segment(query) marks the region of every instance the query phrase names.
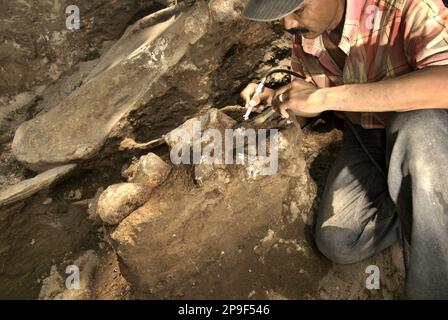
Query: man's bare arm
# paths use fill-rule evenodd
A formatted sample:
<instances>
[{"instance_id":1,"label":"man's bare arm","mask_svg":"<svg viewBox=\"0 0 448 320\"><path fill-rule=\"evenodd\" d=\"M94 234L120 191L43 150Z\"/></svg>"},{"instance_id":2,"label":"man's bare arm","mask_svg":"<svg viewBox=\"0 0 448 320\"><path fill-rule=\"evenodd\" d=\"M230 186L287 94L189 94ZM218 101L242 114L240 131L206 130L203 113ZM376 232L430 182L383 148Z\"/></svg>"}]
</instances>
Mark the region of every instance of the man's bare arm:
<instances>
[{"instance_id":1,"label":"man's bare arm","mask_svg":"<svg viewBox=\"0 0 448 320\"><path fill-rule=\"evenodd\" d=\"M327 88L321 89L314 93L322 104L324 111L369 112L402 112L421 109L448 109L448 66L433 66L420 70L395 78L374 83L362 84L344 85L339 87Z\"/></svg>"}]
</instances>

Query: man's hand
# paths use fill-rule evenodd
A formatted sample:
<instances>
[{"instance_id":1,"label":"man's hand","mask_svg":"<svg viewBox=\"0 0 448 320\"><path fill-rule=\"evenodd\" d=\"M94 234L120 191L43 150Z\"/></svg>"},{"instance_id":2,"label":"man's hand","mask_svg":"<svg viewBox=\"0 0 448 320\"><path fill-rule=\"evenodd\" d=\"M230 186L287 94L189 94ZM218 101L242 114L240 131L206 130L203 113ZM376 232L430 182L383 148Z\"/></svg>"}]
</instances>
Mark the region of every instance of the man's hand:
<instances>
[{"instance_id":1,"label":"man's hand","mask_svg":"<svg viewBox=\"0 0 448 320\"><path fill-rule=\"evenodd\" d=\"M256 106L252 111L259 113L268 107L272 106L272 99L274 95L275 91L271 89L265 87L263 91L260 95L253 97L258 85L254 83L250 83L241 93L241 97L245 103L245 107L248 108L252 106Z\"/></svg>"},{"instance_id":2,"label":"man's hand","mask_svg":"<svg viewBox=\"0 0 448 320\"><path fill-rule=\"evenodd\" d=\"M319 88L308 82L302 79L296 79L288 85L276 91L272 100L272 105L275 111L280 113L283 118L289 118L288 110L292 110L297 116L304 117L315 117L324 111L323 104L318 95Z\"/></svg>"}]
</instances>

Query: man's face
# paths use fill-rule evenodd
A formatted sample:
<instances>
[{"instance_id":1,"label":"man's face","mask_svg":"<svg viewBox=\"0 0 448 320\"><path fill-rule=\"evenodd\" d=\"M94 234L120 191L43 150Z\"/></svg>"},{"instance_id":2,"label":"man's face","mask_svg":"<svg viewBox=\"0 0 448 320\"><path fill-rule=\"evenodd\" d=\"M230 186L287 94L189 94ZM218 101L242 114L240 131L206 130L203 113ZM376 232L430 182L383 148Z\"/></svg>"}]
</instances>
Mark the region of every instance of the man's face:
<instances>
[{"instance_id":1,"label":"man's face","mask_svg":"<svg viewBox=\"0 0 448 320\"><path fill-rule=\"evenodd\" d=\"M295 12L289 15L284 18L284 25L287 30L300 29L306 29L307 32L302 31L301 33L304 38L312 39L317 37L325 32L330 30L338 25L337 19L337 15L340 4L340 0L304 0L304 1Z\"/></svg>"}]
</instances>

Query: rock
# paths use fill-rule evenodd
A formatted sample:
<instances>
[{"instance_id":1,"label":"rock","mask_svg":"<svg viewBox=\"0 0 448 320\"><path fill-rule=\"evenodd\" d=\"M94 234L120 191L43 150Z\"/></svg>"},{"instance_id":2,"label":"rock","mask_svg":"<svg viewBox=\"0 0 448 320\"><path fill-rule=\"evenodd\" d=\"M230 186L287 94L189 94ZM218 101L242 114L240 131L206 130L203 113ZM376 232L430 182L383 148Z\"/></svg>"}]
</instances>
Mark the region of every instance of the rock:
<instances>
[{"instance_id":1,"label":"rock","mask_svg":"<svg viewBox=\"0 0 448 320\"><path fill-rule=\"evenodd\" d=\"M260 252L246 251L240 253L242 248L253 248L262 245L266 254L275 242L290 225L289 219L285 219L284 202L289 199L289 192L293 185L307 190L310 181L306 179L300 181L283 173L278 173L253 180L248 178L246 165L199 165L194 167L198 187L193 188L183 182L183 178L177 169L164 184L155 190L150 198L145 204L125 218L111 234L112 244L119 256L122 271L125 277L142 297L163 298L169 297L170 293L190 287L187 283L193 279L198 283L210 283L206 280L219 274L231 280L233 273L238 274L252 268L243 263L237 266L231 261L247 261L251 259L260 259ZM303 159L303 155L300 151L300 144L289 140L290 152L295 155L295 159ZM308 213L313 201L294 198L300 205L298 210ZM227 297L225 287L217 285L210 288L218 297ZM294 175L307 175L306 166L300 166ZM268 247L266 234L276 234L276 238L270 239ZM285 134L283 139L297 139L297 136ZM308 251L297 251L293 254L304 256ZM244 288L250 287L249 283L240 284ZM305 235L299 235L300 240ZM206 298L200 295L195 297Z\"/></svg>"},{"instance_id":2,"label":"rock","mask_svg":"<svg viewBox=\"0 0 448 320\"><path fill-rule=\"evenodd\" d=\"M70 264L66 262L63 264L76 267L79 271L79 288L67 288L66 283L67 277L73 274L73 269L66 269L70 272L61 275L57 269L56 264L51 267L50 275L42 281L42 287L40 291L38 299L41 300L86 300L91 299L93 295L92 292L91 284L93 276L99 261L97 254L92 249L85 252L72 263Z\"/></svg>"},{"instance_id":3,"label":"rock","mask_svg":"<svg viewBox=\"0 0 448 320\"><path fill-rule=\"evenodd\" d=\"M210 186L219 188L219 187L231 182L231 177L228 171L230 169L224 165L201 164L194 167L195 180L198 185L202 187Z\"/></svg>"},{"instance_id":4,"label":"rock","mask_svg":"<svg viewBox=\"0 0 448 320\"><path fill-rule=\"evenodd\" d=\"M180 144L186 144L189 148L193 148L194 139L197 132L201 133L208 129L218 129L223 137L225 130L233 127L237 122L217 109L212 109L204 115L190 119L177 128L171 131L165 135L165 141L171 149ZM202 141L202 144L209 142L207 141Z\"/></svg>"},{"instance_id":5,"label":"rock","mask_svg":"<svg viewBox=\"0 0 448 320\"><path fill-rule=\"evenodd\" d=\"M19 94L14 97L7 103L2 104L0 99L0 144L5 142L9 140L13 137L16 127L14 122L17 122L17 119L14 119L14 115L22 115L23 119L18 119L24 121L24 119L28 109L37 101L38 97L42 92L43 88L39 88L34 92L23 92Z\"/></svg>"},{"instance_id":6,"label":"rock","mask_svg":"<svg viewBox=\"0 0 448 320\"><path fill-rule=\"evenodd\" d=\"M150 193L143 185L132 183L122 183L120 184L112 185L102 193L99 199L97 207L97 212L102 220L110 225L114 225L120 222L132 212L143 204L148 200Z\"/></svg>"},{"instance_id":7,"label":"rock","mask_svg":"<svg viewBox=\"0 0 448 320\"><path fill-rule=\"evenodd\" d=\"M53 184L59 181L64 178L68 175L76 168L77 164L69 164L64 166L63 166L52 169L40 174L33 178L19 182L19 183L1 192L0 193L0 207L8 205L25 199L30 197L40 191L49 187Z\"/></svg>"},{"instance_id":8,"label":"rock","mask_svg":"<svg viewBox=\"0 0 448 320\"><path fill-rule=\"evenodd\" d=\"M294 126L292 126L286 130L284 130L279 133L278 143L279 172L288 176L292 176L296 177L301 178L303 177L301 173L306 166L306 163L303 157L299 154L298 150L300 150L303 139L303 133Z\"/></svg>"},{"instance_id":9,"label":"rock","mask_svg":"<svg viewBox=\"0 0 448 320\"><path fill-rule=\"evenodd\" d=\"M279 158L282 160L293 160L297 156L296 151L299 150L303 140L303 132L298 130L295 126L292 126L287 129L279 132L279 139L278 141L279 145L278 150L279 148Z\"/></svg>"},{"instance_id":10,"label":"rock","mask_svg":"<svg viewBox=\"0 0 448 320\"><path fill-rule=\"evenodd\" d=\"M124 183L113 185L106 189L100 196L96 206L96 210L102 221L114 226L119 223L133 211L145 203L149 198L153 189L161 185L167 178L171 171L171 167L155 154L150 153L140 158L136 166L135 172L133 173L129 183Z\"/></svg>"},{"instance_id":11,"label":"rock","mask_svg":"<svg viewBox=\"0 0 448 320\"><path fill-rule=\"evenodd\" d=\"M165 181L169 174L171 170L171 166L165 162L155 154L149 153L148 155L141 157L138 163L137 168L135 175L130 182L136 183L144 185L147 190L151 190L156 187L160 185Z\"/></svg>"},{"instance_id":12,"label":"rock","mask_svg":"<svg viewBox=\"0 0 448 320\"><path fill-rule=\"evenodd\" d=\"M224 22L231 17L237 18L239 10L241 10L241 7L238 8L239 5L240 7L240 3L233 1L229 1L211 0L209 4L209 7L213 18L218 22Z\"/></svg>"},{"instance_id":13,"label":"rock","mask_svg":"<svg viewBox=\"0 0 448 320\"><path fill-rule=\"evenodd\" d=\"M231 261L235 260L239 248L254 247L254 242L259 236L263 239L267 227L277 231L283 227L282 204L288 190L288 182L275 175L260 180L256 183L242 182L239 176L233 176L229 184L212 190L205 188L198 190L180 190L171 186L169 190L163 188L143 206L131 214L119 224L112 234L113 245L120 257L122 271L126 279L132 283L137 292L142 294L151 292L153 297L165 297L176 288L182 287L191 279L197 279L199 283L204 282L213 274L222 274L227 278L232 278L231 274L241 272L241 267L246 265L234 266ZM226 297L226 292L218 285L213 287L217 296ZM238 255L238 261L244 261L250 257L248 253ZM220 254L224 251L225 255Z\"/></svg>"},{"instance_id":14,"label":"rock","mask_svg":"<svg viewBox=\"0 0 448 320\"><path fill-rule=\"evenodd\" d=\"M210 92L229 95L232 90L237 91L242 84L237 82L223 86L218 83L225 73L238 73L241 78L255 67L249 63L243 64L239 61L227 60L225 69L221 69L227 53L233 46L244 43L244 49L241 53L256 61L264 54L260 44L273 39L274 35L268 24L253 24L225 9L220 16L220 22L210 19L210 10L207 4L201 1L184 12L164 22L136 33L127 33L106 53L84 83L52 109L23 124L17 129L12 146L13 153L22 164L32 170L40 172L67 162L91 159L101 152L109 152L113 150L103 147L116 138L124 136L134 136L133 131L151 128L147 136L141 138L149 140L157 138L182 122L187 114L191 114L210 102ZM231 0L235 7L240 7L242 0ZM196 26L190 18L194 15L197 19ZM192 32L194 28L202 31L198 33ZM214 15L219 7L214 5Z\"/></svg>"},{"instance_id":15,"label":"rock","mask_svg":"<svg viewBox=\"0 0 448 320\"><path fill-rule=\"evenodd\" d=\"M52 265L49 276L42 280L42 286L39 295L38 300L53 300L56 296L64 291L65 284L63 278L58 271L56 265Z\"/></svg>"}]
</instances>

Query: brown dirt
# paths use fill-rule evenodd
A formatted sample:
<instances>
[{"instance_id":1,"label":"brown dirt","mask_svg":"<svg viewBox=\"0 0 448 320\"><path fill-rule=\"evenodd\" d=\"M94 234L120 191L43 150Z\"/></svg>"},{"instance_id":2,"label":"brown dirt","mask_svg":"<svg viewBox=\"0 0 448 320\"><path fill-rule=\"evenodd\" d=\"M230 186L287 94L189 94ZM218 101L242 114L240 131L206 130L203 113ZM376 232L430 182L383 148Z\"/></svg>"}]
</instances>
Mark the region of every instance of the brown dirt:
<instances>
[{"instance_id":1,"label":"brown dirt","mask_svg":"<svg viewBox=\"0 0 448 320\"><path fill-rule=\"evenodd\" d=\"M288 230L283 234L273 236L267 227L247 239L249 243L265 240L257 250L248 245L240 249L244 259L239 258L237 251L224 265L214 264L200 276L201 283L192 278L175 290L168 290L157 296L134 294L132 288L123 276L116 255L106 242L108 230L92 214L92 200L98 191L122 180L122 172L145 151L121 152L87 165L69 179L17 205L0 210L0 298L37 299L42 280L48 276L52 265L61 265L89 249L95 250L100 260L90 288L90 298L99 299L125 300L139 298L167 298L190 299L207 297L212 298L269 299L390 299L403 297L403 273L399 246L359 263L348 266L336 266L319 254L313 244L311 221L304 230ZM105 40L115 39L140 5L129 5L119 24L101 36L89 27L86 38L82 38L74 56L70 54L72 47L42 49L42 55L34 54L27 30L19 30L18 42L22 44L25 51L18 55L11 54L12 46L0 51L0 67L8 63L8 73L0 76L8 80L0 91L9 93L0 99L0 109L13 98L9 95L25 91L35 93L36 84L48 85L43 93L37 94L37 100L22 106L10 114L7 131L0 130L0 190L34 175L19 164L11 154L10 144L15 128L22 122L50 109L78 86L95 64L94 60L101 52ZM286 64L289 53L289 40L281 38L266 49L265 55L253 70L228 70L230 65L245 64L251 55L258 55L258 51L243 46L233 48L227 53L229 64L225 64L216 73L226 75L223 79L217 77L213 90L232 86L232 91L225 95L214 97L215 107L237 104L239 92L251 79L255 79L273 66ZM308 195L313 202L313 215L319 203L328 170L339 147L341 136L340 125L334 120L327 119L314 125L305 132L303 150L309 171L316 188ZM366 267L372 263L382 267L382 290L369 292L364 285ZM155 132L149 132L147 123L141 122L137 137L143 141ZM102 4L97 10L88 4L90 15L106 10ZM308 264L304 264L302 246L308 249ZM34 70L23 70L25 65L39 62ZM166 148L161 147L151 151L166 156ZM304 242L297 242L296 233L305 233ZM60 29L61 20L52 25L52 31ZM46 42L39 37L38 46L44 46ZM137 113L135 122L146 118ZM18 73L24 71L24 79L18 78ZM91 62L77 64L84 59ZM48 62L44 55L52 57ZM164 127L176 124L164 123ZM65 64L74 67L71 71Z\"/></svg>"},{"instance_id":2,"label":"brown dirt","mask_svg":"<svg viewBox=\"0 0 448 320\"><path fill-rule=\"evenodd\" d=\"M200 299L206 297L212 299L338 299L395 299L403 297L403 272L401 248L397 245L376 256L359 263L348 266L336 266L318 253L313 244L312 230L306 230L307 237L306 244L296 240L295 234L301 230L291 230L281 235L269 231L251 235L257 239L263 239L263 244L251 254L246 254L254 249L250 244L253 240L248 238L246 247L241 247L236 255L224 252L223 255L231 255L230 261L223 259L222 263L211 263L208 269L180 285L174 290L160 291L164 294L151 295L141 294L133 295L129 286L121 276L115 254L109 251L101 258L106 262L101 264L93 287L97 298L124 299ZM310 195L314 200L316 210L325 181L327 173L338 150L342 133L338 128L338 119L327 121L320 121L305 132L303 148L310 172L317 186L316 193ZM382 271L381 290L370 291L365 288L366 268L370 265L379 265ZM307 250L307 258L303 260L303 250Z\"/></svg>"},{"instance_id":3,"label":"brown dirt","mask_svg":"<svg viewBox=\"0 0 448 320\"><path fill-rule=\"evenodd\" d=\"M192 278L189 285L184 285L176 291L170 291L158 298L192 299L207 297L213 298L266 299L390 299L403 297L403 273L399 246L384 252L364 262L349 266L336 266L324 258L315 250L311 234L313 230L306 230L307 244L311 249L309 254L313 257L311 265L304 265L294 239L294 230L282 237L276 238L272 243L272 247L268 250L256 253L242 260L236 256L226 263L226 269L221 269L218 265L210 268L205 276L201 275L202 282L198 283ZM134 295L131 287L122 276L116 255L104 241L104 230L98 222L91 221L92 226L99 228L96 239L78 242L69 256L62 254L62 260L88 248L94 248L100 256L100 262L95 274L91 290L91 297L97 299L127 300L137 298L157 298L149 296ZM314 200L314 209L317 208L328 170L339 147L341 132L333 121L322 121L305 131L303 148L310 173L317 187L315 194L309 194ZM62 183L50 194L50 198L60 199L52 204L57 210L63 212L72 207L72 203L78 201L78 192L85 198L92 198L98 189L120 181L121 168L126 168L130 161L120 158L110 160L109 165L104 165L101 170L83 172ZM371 291L364 289L365 269L370 264L381 265L383 286L381 291ZM32 203L44 203L48 197L44 193L33 198ZM257 239L269 238L269 232L264 231L256 235ZM43 267L37 278L42 278L46 273ZM167 152L163 148L159 150L161 155ZM29 290L30 298L36 297ZM313 270L311 274L305 275L309 270ZM215 288L215 292L210 292L210 288ZM253 250L248 247L240 250ZM21 297L27 297L23 291ZM26 212L33 210L31 206Z\"/></svg>"},{"instance_id":4,"label":"brown dirt","mask_svg":"<svg viewBox=\"0 0 448 320\"><path fill-rule=\"evenodd\" d=\"M129 300L133 299L130 286L121 274L116 254L112 251L108 250L101 256L99 266L96 271L95 276L95 281L93 287L93 299L100 300Z\"/></svg>"}]
</instances>

